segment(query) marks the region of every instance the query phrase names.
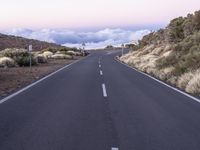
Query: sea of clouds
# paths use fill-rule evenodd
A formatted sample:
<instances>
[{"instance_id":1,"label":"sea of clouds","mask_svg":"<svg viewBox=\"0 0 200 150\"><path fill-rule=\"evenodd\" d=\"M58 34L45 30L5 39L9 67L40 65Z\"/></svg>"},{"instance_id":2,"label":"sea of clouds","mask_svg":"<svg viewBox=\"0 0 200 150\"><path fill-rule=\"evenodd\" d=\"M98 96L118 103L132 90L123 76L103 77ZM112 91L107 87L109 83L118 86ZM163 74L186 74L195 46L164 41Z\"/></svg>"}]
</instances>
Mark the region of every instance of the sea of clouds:
<instances>
[{"instance_id":1,"label":"sea of clouds","mask_svg":"<svg viewBox=\"0 0 200 150\"><path fill-rule=\"evenodd\" d=\"M140 39L145 35L150 33L150 30L147 30L147 29L135 31L127 29L115 28L108 28L96 31L87 31L87 32L64 29L39 29L35 30L25 29L15 28L17 29L13 29L5 31L3 33L11 35L20 36L27 38L40 40L60 44L66 46L79 48L83 42L86 43L86 49L102 48L108 45L112 45L117 46L122 44L123 43L137 42Z\"/></svg>"}]
</instances>

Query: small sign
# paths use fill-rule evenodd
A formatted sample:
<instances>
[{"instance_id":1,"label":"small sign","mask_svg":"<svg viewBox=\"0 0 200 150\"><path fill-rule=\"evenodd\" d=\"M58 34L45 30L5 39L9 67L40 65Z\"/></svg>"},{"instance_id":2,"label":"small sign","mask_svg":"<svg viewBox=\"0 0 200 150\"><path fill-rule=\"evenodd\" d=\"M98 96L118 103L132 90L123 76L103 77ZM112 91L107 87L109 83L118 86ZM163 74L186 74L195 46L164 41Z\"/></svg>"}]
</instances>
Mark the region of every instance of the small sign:
<instances>
[{"instance_id":1,"label":"small sign","mask_svg":"<svg viewBox=\"0 0 200 150\"><path fill-rule=\"evenodd\" d=\"M32 51L32 45L29 45L29 51Z\"/></svg>"}]
</instances>

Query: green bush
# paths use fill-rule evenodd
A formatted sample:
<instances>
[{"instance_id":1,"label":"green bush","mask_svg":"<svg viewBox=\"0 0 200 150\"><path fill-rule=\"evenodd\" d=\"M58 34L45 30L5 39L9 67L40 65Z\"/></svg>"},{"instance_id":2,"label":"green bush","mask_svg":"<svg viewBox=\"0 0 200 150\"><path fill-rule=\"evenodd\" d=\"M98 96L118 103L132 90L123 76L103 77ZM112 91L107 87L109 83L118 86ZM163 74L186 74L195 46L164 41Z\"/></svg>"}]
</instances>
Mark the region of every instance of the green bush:
<instances>
[{"instance_id":1,"label":"green bush","mask_svg":"<svg viewBox=\"0 0 200 150\"><path fill-rule=\"evenodd\" d=\"M1 54L2 56L11 58L20 66L29 66L30 62L29 64L30 55L29 57L29 52L27 50L23 49L18 49L14 48L12 49L6 49L0 52L0 56ZM35 59L34 58L32 54L31 53L32 65L36 65L37 64Z\"/></svg>"},{"instance_id":2,"label":"green bush","mask_svg":"<svg viewBox=\"0 0 200 150\"><path fill-rule=\"evenodd\" d=\"M172 47L172 52L169 56L160 58L156 63L156 66L161 69L167 67L171 66L175 66L176 74L184 73L186 71L190 68L195 69L200 66L200 32L197 32L192 35L189 36L180 42L176 44Z\"/></svg>"},{"instance_id":3,"label":"green bush","mask_svg":"<svg viewBox=\"0 0 200 150\"><path fill-rule=\"evenodd\" d=\"M178 18L177 18L171 21L168 27L169 31L168 29L168 35L171 40L176 42L182 40L184 37L183 22L184 24L185 18L181 17L180 17Z\"/></svg>"},{"instance_id":4,"label":"green bush","mask_svg":"<svg viewBox=\"0 0 200 150\"><path fill-rule=\"evenodd\" d=\"M20 67L21 67L24 66L22 67L29 66L30 65L30 57L28 56L24 56L26 57L17 57L15 60ZM31 58L32 64L31 62L32 65L36 65L37 63L33 56L31 56Z\"/></svg>"},{"instance_id":5,"label":"green bush","mask_svg":"<svg viewBox=\"0 0 200 150\"><path fill-rule=\"evenodd\" d=\"M12 49L8 48L10 49L6 49L0 52L0 56L1 55L5 57L9 57L14 59L15 58L21 56L21 57L26 56L30 55L29 54L27 50L23 49L18 49L14 48Z\"/></svg>"}]
</instances>

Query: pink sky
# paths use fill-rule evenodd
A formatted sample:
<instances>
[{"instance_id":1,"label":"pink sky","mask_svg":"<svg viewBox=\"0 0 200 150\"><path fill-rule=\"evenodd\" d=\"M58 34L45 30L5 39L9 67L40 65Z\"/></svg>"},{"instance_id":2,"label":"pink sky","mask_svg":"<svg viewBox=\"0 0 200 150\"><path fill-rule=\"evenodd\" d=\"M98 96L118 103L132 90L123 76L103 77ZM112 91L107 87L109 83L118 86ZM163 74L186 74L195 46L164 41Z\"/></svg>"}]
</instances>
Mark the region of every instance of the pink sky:
<instances>
[{"instance_id":1,"label":"pink sky","mask_svg":"<svg viewBox=\"0 0 200 150\"><path fill-rule=\"evenodd\" d=\"M2 0L0 6L0 29L15 28L17 27L22 28L60 28L58 27L66 28L93 27L98 27L121 26L153 24L166 24L175 17L179 16L183 16L188 13L192 13L200 8L200 1L198 0L143 0L77 0Z\"/></svg>"}]
</instances>

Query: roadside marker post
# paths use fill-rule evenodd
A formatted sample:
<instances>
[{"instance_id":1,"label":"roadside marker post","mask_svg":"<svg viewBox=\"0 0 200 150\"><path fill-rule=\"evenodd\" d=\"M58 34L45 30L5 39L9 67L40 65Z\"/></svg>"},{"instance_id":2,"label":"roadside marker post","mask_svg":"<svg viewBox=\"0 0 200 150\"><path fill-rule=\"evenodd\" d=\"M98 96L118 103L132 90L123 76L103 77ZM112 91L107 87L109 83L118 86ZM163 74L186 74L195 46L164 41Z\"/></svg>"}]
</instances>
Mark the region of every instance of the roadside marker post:
<instances>
[{"instance_id":1,"label":"roadside marker post","mask_svg":"<svg viewBox=\"0 0 200 150\"><path fill-rule=\"evenodd\" d=\"M123 56L124 54L124 44L121 45L122 49L121 55Z\"/></svg>"},{"instance_id":2,"label":"roadside marker post","mask_svg":"<svg viewBox=\"0 0 200 150\"><path fill-rule=\"evenodd\" d=\"M29 53L30 66L30 74L32 70L32 60L31 55L32 49L32 45L29 45L28 49Z\"/></svg>"},{"instance_id":3,"label":"roadside marker post","mask_svg":"<svg viewBox=\"0 0 200 150\"><path fill-rule=\"evenodd\" d=\"M82 44L82 48L83 56L85 56L85 51L84 53L86 44L83 42Z\"/></svg>"}]
</instances>

